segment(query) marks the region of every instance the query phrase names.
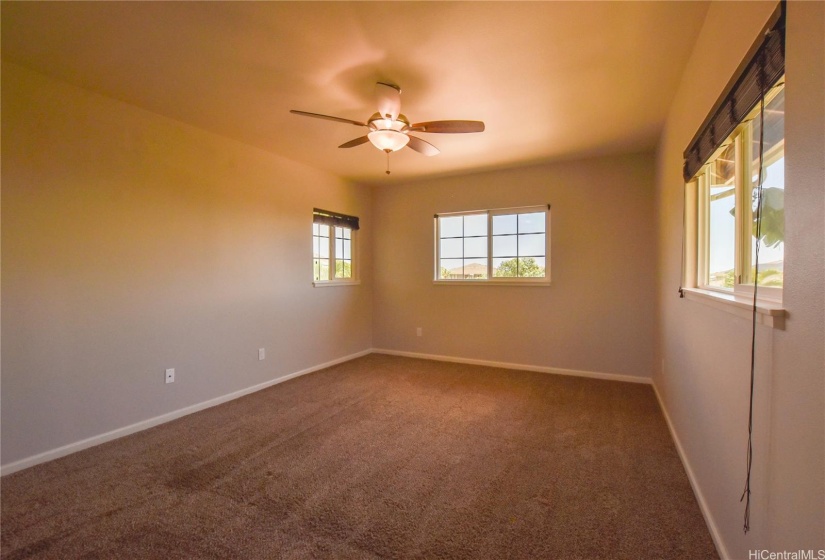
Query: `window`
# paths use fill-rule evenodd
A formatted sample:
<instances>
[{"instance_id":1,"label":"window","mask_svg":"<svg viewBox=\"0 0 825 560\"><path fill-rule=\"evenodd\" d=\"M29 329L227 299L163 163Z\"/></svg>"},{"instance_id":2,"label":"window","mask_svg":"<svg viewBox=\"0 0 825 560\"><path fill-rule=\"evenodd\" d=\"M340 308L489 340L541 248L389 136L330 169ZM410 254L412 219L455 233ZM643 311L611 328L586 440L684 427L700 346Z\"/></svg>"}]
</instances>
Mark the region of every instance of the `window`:
<instances>
[{"instance_id":1,"label":"window","mask_svg":"<svg viewBox=\"0 0 825 560\"><path fill-rule=\"evenodd\" d=\"M441 214L435 216L436 257L435 262L435 281L451 282L462 281L496 283L547 283L549 279L549 206L530 207Z\"/></svg>"},{"instance_id":2,"label":"window","mask_svg":"<svg viewBox=\"0 0 825 560\"><path fill-rule=\"evenodd\" d=\"M359 228L359 219L356 217L315 209L313 215L312 235L313 251L313 277L315 285L337 285L357 283L355 263L355 242L356 232Z\"/></svg>"},{"instance_id":3,"label":"window","mask_svg":"<svg viewBox=\"0 0 825 560\"><path fill-rule=\"evenodd\" d=\"M752 291L755 282L761 298L780 300L783 281L784 247L784 77L766 93L763 124L758 106L750 112L703 166L688 185L688 212L695 217L695 277L688 282L700 288L738 293ZM757 225L757 205L760 176L760 135L762 155L762 195L761 224ZM755 266L757 237L760 241L758 271Z\"/></svg>"},{"instance_id":4,"label":"window","mask_svg":"<svg viewBox=\"0 0 825 560\"><path fill-rule=\"evenodd\" d=\"M753 310L761 315L760 322L782 328L785 313L781 306L784 269L784 160L785 2L780 2L684 152L685 223L681 296L751 317Z\"/></svg>"}]
</instances>

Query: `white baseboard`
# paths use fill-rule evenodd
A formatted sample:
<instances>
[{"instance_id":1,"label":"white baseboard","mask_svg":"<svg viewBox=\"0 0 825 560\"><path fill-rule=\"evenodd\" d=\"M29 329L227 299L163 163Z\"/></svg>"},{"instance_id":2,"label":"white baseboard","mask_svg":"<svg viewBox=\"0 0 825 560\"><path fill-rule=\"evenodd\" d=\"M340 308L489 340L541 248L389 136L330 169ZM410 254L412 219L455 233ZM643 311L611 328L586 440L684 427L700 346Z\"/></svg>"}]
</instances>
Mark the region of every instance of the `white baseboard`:
<instances>
[{"instance_id":1,"label":"white baseboard","mask_svg":"<svg viewBox=\"0 0 825 560\"><path fill-rule=\"evenodd\" d=\"M509 369L521 370L598 379L645 384L651 384L652 380L648 377L634 376L622 374L606 373L541 366L456 357L383 349L373 349L374 353L448 362L462 363L467 364Z\"/></svg>"},{"instance_id":2,"label":"white baseboard","mask_svg":"<svg viewBox=\"0 0 825 560\"><path fill-rule=\"evenodd\" d=\"M372 350L369 349L342 357L273 379L247 388L139 422L79 441L4 465L0 466L0 477L39 464L52 460L138 432L182 417L247 395L297 377L370 354Z\"/></svg>"},{"instance_id":3,"label":"white baseboard","mask_svg":"<svg viewBox=\"0 0 825 560\"><path fill-rule=\"evenodd\" d=\"M720 533L708 506L697 480L694 474L689 460L686 454L671 420L668 411L654 381L652 385L659 404L680 458L689 480L697 501L721 560L728 560L730 556L722 540Z\"/></svg>"}]
</instances>

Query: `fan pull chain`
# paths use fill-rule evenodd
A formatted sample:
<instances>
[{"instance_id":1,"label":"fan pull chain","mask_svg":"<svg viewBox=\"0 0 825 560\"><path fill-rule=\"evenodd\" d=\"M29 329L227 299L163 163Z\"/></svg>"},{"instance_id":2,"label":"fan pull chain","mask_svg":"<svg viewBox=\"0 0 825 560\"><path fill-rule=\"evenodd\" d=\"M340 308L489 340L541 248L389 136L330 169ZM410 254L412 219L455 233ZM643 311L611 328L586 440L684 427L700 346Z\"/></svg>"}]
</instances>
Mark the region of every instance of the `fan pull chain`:
<instances>
[{"instance_id":1,"label":"fan pull chain","mask_svg":"<svg viewBox=\"0 0 825 560\"><path fill-rule=\"evenodd\" d=\"M388 175L391 173L389 167L389 157L391 150L387 149L385 151L386 155L387 165L386 174Z\"/></svg>"}]
</instances>

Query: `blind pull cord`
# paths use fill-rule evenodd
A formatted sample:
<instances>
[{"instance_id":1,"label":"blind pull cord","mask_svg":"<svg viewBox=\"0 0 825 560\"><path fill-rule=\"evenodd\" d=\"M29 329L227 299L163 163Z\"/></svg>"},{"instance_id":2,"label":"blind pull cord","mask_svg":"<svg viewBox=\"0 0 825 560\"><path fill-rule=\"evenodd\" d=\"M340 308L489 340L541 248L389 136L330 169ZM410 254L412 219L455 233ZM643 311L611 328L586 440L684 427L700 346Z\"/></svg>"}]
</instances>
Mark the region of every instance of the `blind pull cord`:
<instances>
[{"instance_id":1,"label":"blind pull cord","mask_svg":"<svg viewBox=\"0 0 825 560\"><path fill-rule=\"evenodd\" d=\"M685 280L685 257L686 247L685 249L686 241L686 207L685 192L683 192L683 212L682 235L682 242L681 269L680 284L678 290L679 297L684 298L685 296L683 284Z\"/></svg>"},{"instance_id":2,"label":"blind pull cord","mask_svg":"<svg viewBox=\"0 0 825 560\"><path fill-rule=\"evenodd\" d=\"M762 194L764 178L763 162L764 150L764 129L765 81L760 79L761 83L759 150L759 169L756 201L755 248L753 274L752 336L751 351L750 380L749 416L748 425L747 464L745 488L739 502L745 501L744 522L744 534L748 533L750 529L750 515L751 479L753 455L753 424L756 338L758 277L759 265L759 255L761 242Z\"/></svg>"}]
</instances>

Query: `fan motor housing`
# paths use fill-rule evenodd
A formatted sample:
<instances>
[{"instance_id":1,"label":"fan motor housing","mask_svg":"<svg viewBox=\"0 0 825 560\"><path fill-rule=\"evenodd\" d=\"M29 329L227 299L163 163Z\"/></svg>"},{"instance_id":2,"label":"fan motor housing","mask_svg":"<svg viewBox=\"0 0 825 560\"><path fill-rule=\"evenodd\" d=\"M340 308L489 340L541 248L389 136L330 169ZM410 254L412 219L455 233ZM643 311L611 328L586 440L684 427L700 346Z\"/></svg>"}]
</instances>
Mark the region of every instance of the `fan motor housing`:
<instances>
[{"instance_id":1,"label":"fan motor housing","mask_svg":"<svg viewBox=\"0 0 825 560\"><path fill-rule=\"evenodd\" d=\"M393 120L385 118L378 112L376 112L368 119L368 126L374 130L390 130L401 131L409 127L410 123L406 116L402 114L398 115L397 119Z\"/></svg>"}]
</instances>

